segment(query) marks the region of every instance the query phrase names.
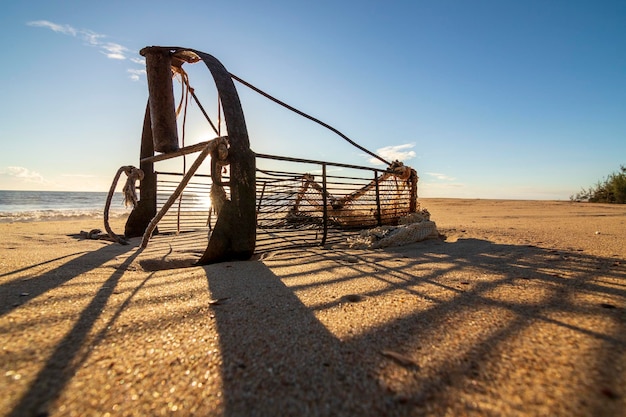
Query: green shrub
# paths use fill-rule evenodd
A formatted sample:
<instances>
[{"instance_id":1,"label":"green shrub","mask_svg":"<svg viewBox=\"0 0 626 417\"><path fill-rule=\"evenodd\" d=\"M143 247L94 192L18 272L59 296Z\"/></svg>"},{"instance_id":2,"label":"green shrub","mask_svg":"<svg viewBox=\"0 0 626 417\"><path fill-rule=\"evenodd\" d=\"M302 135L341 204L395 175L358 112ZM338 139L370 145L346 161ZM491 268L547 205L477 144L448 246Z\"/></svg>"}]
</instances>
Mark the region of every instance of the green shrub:
<instances>
[{"instance_id":1,"label":"green shrub","mask_svg":"<svg viewBox=\"0 0 626 417\"><path fill-rule=\"evenodd\" d=\"M599 182L594 186L587 189L583 189L575 195L569 197L571 201L583 201L603 203L611 203L626 204L626 166L620 166L620 172L610 174L604 182Z\"/></svg>"}]
</instances>

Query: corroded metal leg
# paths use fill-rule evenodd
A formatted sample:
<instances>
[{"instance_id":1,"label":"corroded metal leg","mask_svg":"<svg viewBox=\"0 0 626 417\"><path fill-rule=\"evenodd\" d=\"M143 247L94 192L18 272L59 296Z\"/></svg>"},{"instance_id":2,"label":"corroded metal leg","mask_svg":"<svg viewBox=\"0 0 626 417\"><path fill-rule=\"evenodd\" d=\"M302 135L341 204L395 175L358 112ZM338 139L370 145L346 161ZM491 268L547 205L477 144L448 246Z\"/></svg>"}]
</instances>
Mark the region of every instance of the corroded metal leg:
<instances>
[{"instance_id":1,"label":"corroded metal leg","mask_svg":"<svg viewBox=\"0 0 626 417\"><path fill-rule=\"evenodd\" d=\"M140 200L129 216L126 223L124 235L127 238L142 236L151 220L156 215L157 209L157 192L156 175L153 162L140 162L140 168L144 173L144 177L140 182ZM140 160L154 155L154 148L149 105L147 105L144 120L141 143Z\"/></svg>"},{"instance_id":2,"label":"corroded metal leg","mask_svg":"<svg viewBox=\"0 0 626 417\"><path fill-rule=\"evenodd\" d=\"M154 146L154 151L166 153L178 150L179 146L172 78L172 63L171 52L169 49L157 47L149 47L141 50L140 54L145 56L149 94L149 106L151 117L151 124Z\"/></svg>"}]
</instances>

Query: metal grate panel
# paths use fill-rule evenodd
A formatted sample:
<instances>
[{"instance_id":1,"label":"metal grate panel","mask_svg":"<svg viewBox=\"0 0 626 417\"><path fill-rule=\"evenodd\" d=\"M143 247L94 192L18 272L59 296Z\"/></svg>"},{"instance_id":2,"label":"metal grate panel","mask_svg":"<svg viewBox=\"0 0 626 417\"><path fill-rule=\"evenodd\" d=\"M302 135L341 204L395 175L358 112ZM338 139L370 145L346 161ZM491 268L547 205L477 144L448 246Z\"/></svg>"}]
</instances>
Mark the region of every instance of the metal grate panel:
<instances>
[{"instance_id":1,"label":"metal grate panel","mask_svg":"<svg viewBox=\"0 0 626 417\"><path fill-rule=\"evenodd\" d=\"M416 208L416 191L410 182L393 176L383 177L384 170L350 165L257 154L256 192L257 204L257 238L256 251L261 252L278 247L318 245L345 239L346 235L355 231L382 225L396 225L399 218L409 213ZM217 218L210 208L211 177L197 174L190 182L179 200L159 223L159 233L164 234L205 231L209 233ZM157 205L159 210L179 183L183 173L157 172Z\"/></svg>"}]
</instances>

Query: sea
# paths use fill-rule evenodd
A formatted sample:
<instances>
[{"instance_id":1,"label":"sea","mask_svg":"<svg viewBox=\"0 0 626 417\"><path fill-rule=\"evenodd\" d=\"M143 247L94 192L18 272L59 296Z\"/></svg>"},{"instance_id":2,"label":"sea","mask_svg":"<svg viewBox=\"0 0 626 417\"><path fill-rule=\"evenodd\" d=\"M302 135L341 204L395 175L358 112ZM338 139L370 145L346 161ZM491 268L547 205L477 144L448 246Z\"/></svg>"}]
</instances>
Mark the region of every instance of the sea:
<instances>
[{"instance_id":1,"label":"sea","mask_svg":"<svg viewBox=\"0 0 626 417\"><path fill-rule=\"evenodd\" d=\"M73 192L51 191L12 191L0 190L0 223L55 220L85 217L103 218L108 192ZM108 217L113 218L129 214L131 209L124 206L122 193L114 193Z\"/></svg>"}]
</instances>

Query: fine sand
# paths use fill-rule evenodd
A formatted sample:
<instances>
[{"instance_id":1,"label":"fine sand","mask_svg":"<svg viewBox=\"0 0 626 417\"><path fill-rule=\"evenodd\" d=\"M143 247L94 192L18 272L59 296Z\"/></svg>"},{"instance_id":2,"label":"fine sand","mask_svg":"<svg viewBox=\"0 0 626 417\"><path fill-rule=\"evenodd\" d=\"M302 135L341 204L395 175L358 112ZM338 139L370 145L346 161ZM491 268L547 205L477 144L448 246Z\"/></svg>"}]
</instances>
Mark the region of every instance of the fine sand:
<instances>
[{"instance_id":1,"label":"fine sand","mask_svg":"<svg viewBox=\"0 0 626 417\"><path fill-rule=\"evenodd\" d=\"M139 238L127 246L76 236L80 231L103 227L100 219L0 224L0 416L277 416L464 416L626 416L626 206L544 201L422 199L444 238L378 250L356 250L339 243L327 248L284 249L263 253L251 261L192 266L204 244L201 237L179 236L155 237L146 250L138 251ZM116 231L123 231L122 218L112 223Z\"/></svg>"}]
</instances>

